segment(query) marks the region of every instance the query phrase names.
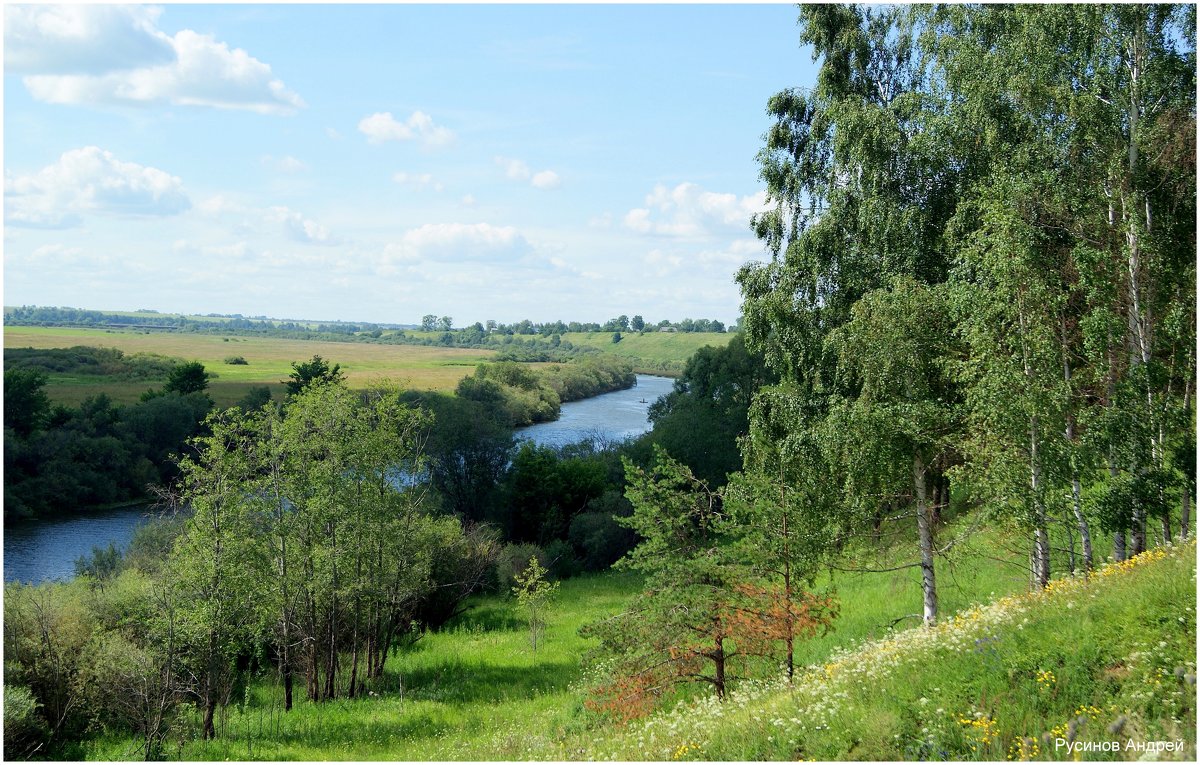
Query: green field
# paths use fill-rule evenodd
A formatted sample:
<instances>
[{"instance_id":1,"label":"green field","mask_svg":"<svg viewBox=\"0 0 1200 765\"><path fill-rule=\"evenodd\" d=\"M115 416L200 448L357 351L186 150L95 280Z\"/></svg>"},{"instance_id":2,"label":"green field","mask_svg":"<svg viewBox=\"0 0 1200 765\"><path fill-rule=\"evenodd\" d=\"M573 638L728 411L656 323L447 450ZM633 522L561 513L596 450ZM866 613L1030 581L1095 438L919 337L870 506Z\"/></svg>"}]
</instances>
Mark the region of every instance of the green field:
<instances>
[{"instance_id":1,"label":"green field","mask_svg":"<svg viewBox=\"0 0 1200 765\"><path fill-rule=\"evenodd\" d=\"M210 382L210 394L219 406L235 403L254 385L268 385L276 395L281 395L293 362L306 361L315 354L341 366L351 387L364 387L384 377L410 388L426 390L452 390L461 378L471 373L477 364L495 355L490 350L332 342L150 331L8 326L4 328L4 348L65 348L75 346L113 347L128 354L151 353L204 363L207 370L218 376ZM85 398L103 392L119 402L133 402L148 386L146 382L129 382L84 376L51 375L45 390L54 401L73 406ZM226 357L243 356L247 365L226 365Z\"/></svg>"},{"instance_id":2,"label":"green field","mask_svg":"<svg viewBox=\"0 0 1200 765\"><path fill-rule=\"evenodd\" d=\"M1027 577L1016 566L1021 536L987 528L940 569L943 618L933 631L895 620L921 607L916 571L822 576L816 587L834 589L843 605L832 634L798 645L797 663L807 665L791 689L777 679L743 684L726 703L705 696L622 726L584 709L589 677L584 657L591 643L577 634L580 626L620 610L638 588L636 577L612 573L565 580L549 613L544 644L532 651L523 615L513 598L476 596L463 616L391 659L374 697L318 704L303 701L285 715L278 682L262 681L229 708L214 742L187 738L168 745L168 757L190 760L615 760L934 759L1005 760L1029 738L1044 748L1043 734L1062 731L1077 716L1080 740L1104 740L1108 726L1124 719L1123 739L1184 741L1183 760L1195 752L1195 662L1195 543L1155 549L1131 563L1110 565L1091 579L1057 579L1046 593L1028 593ZM102 737L85 744L87 759L122 759L136 746L128 737ZM960 519L946 534L964 531L968 519ZM1072 759L1043 750L1039 759ZM906 547L886 556L900 561L908 552Z\"/></svg>"},{"instance_id":3,"label":"green field","mask_svg":"<svg viewBox=\"0 0 1200 765\"><path fill-rule=\"evenodd\" d=\"M706 346L724 347L734 337L734 333L702 333L662 332L654 331L641 334L632 332L622 333L622 340L618 343L612 343L613 332L564 333L560 336L563 341L579 347L590 348L619 357L629 362L637 373L675 375L681 372L687 360L700 348ZM436 342L442 333L437 331L406 330L405 335L412 338ZM488 342L501 339L493 335ZM515 339L524 339L522 335ZM529 336L543 339L539 336Z\"/></svg>"},{"instance_id":4,"label":"green field","mask_svg":"<svg viewBox=\"0 0 1200 765\"><path fill-rule=\"evenodd\" d=\"M597 332L593 333L566 333L561 338L577 346L590 347L625 358L640 372L677 374L682 371L683 365L696 351L705 346L724 347L734 337L734 333L683 333L649 332L644 334L622 333L622 340L618 343L612 343L612 333Z\"/></svg>"},{"instance_id":5,"label":"green field","mask_svg":"<svg viewBox=\"0 0 1200 765\"><path fill-rule=\"evenodd\" d=\"M322 341L128 329L5 326L4 348L63 348L85 346L117 348L129 355L145 352L203 363L216 377L210 382L210 395L218 405L229 405L241 399L252 386L268 385L276 396L281 395L293 362L306 361L316 354L341 366L351 387L364 387L384 377L412 389L449 391L479 363L495 356L496 350L434 346ZM612 343L612 333L569 333L561 337L577 346L593 348L627 361L640 373L677 375L699 347L727 345L733 333L628 333L620 343ZM135 382L83 375L51 374L45 389L53 401L71 406L102 391L121 404L135 401L149 387L145 381ZM229 365L224 359L238 355L246 359L247 365ZM413 338L436 338L440 333L407 332Z\"/></svg>"}]
</instances>

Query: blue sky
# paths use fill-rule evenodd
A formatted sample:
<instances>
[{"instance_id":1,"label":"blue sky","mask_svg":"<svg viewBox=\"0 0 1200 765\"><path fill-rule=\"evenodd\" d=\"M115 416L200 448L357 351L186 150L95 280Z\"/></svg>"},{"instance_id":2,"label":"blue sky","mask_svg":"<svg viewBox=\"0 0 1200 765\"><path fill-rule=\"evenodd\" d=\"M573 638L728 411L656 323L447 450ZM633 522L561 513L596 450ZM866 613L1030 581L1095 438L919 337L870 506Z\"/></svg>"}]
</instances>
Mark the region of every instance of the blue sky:
<instances>
[{"instance_id":1,"label":"blue sky","mask_svg":"<svg viewBox=\"0 0 1200 765\"><path fill-rule=\"evenodd\" d=\"M800 48L793 5L242 5L74 6L6 5L4 103L4 303L258 315L278 317L410 323L429 313L453 316L456 326L484 320L605 320L618 314L736 321L740 300L733 276L740 264L766 256L747 223L765 199L755 159L768 126L765 103L779 89L813 84L812 57Z\"/></svg>"}]
</instances>

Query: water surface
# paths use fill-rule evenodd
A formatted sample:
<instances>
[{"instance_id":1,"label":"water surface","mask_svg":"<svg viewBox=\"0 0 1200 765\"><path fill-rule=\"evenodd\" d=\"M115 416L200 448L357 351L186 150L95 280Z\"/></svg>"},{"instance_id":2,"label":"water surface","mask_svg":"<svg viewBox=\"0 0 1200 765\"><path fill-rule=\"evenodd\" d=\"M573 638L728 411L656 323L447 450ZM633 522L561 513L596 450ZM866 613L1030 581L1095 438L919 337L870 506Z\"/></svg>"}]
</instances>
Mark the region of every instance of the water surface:
<instances>
[{"instance_id":1,"label":"water surface","mask_svg":"<svg viewBox=\"0 0 1200 765\"><path fill-rule=\"evenodd\" d=\"M638 375L635 387L561 405L561 417L554 422L542 423L518 429L516 435L542 445L558 447L590 439L601 439L608 442L619 442L642 434L652 429L646 415L649 406L672 389L674 380L666 377Z\"/></svg>"},{"instance_id":2,"label":"water surface","mask_svg":"<svg viewBox=\"0 0 1200 765\"><path fill-rule=\"evenodd\" d=\"M75 560L83 556L90 556L94 547L107 547L111 542L123 551L128 545L136 528L153 516L144 504L92 512L85 515L49 520L42 520L7 526L3 530L3 572L5 582L19 581L37 583L49 580L63 580L73 578Z\"/></svg>"}]
</instances>

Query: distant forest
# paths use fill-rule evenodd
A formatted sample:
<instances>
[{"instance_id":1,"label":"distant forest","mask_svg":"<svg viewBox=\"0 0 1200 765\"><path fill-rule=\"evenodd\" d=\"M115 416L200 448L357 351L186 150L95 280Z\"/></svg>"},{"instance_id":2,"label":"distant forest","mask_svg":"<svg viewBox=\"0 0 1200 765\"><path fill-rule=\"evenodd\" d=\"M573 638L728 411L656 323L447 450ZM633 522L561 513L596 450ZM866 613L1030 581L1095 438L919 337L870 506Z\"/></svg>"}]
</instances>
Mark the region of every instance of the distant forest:
<instances>
[{"instance_id":1,"label":"distant forest","mask_svg":"<svg viewBox=\"0 0 1200 765\"><path fill-rule=\"evenodd\" d=\"M607 332L727 332L725 324L718 320L685 318L677 323L665 318L654 324L646 322L640 315L615 317L603 323L570 321L536 322L526 319L510 324L490 320L455 329L451 317L426 314L420 325L360 322L322 322L212 313L200 317L161 313L145 309L134 312L113 312L65 307L20 306L4 309L5 324L27 326L55 326L140 329L232 334L253 334L304 339L340 339L421 344L429 339L406 334L405 330L420 330L424 332L441 332L436 344L459 345L479 345L490 335L538 335L547 337L569 333Z\"/></svg>"}]
</instances>

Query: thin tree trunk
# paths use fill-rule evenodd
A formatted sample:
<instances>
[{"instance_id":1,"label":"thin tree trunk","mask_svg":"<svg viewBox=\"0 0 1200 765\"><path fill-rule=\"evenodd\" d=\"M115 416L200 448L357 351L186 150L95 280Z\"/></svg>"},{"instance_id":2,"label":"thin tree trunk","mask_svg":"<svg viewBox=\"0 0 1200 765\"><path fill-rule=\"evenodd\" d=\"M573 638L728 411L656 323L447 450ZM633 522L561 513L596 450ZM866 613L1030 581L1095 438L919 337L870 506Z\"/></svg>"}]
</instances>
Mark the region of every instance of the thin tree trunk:
<instances>
[{"instance_id":1,"label":"thin tree trunk","mask_svg":"<svg viewBox=\"0 0 1200 765\"><path fill-rule=\"evenodd\" d=\"M1093 553L1089 525L1083 513L1081 497L1081 484L1077 470L1072 469L1072 506L1080 534L1085 572L1089 572L1094 568Z\"/></svg>"},{"instance_id":2,"label":"thin tree trunk","mask_svg":"<svg viewBox=\"0 0 1200 765\"><path fill-rule=\"evenodd\" d=\"M784 603L786 618L786 666L788 682L792 683L794 675L794 621L792 607L793 598L790 556L790 539L784 485L780 486L783 547L784 581Z\"/></svg>"},{"instance_id":3,"label":"thin tree trunk","mask_svg":"<svg viewBox=\"0 0 1200 765\"><path fill-rule=\"evenodd\" d=\"M1050 555L1046 513L1042 492L1040 468L1037 445L1037 418L1033 417L1030 423L1031 484L1034 504L1034 557L1033 566L1035 582L1038 587L1044 589L1048 584L1050 576Z\"/></svg>"},{"instance_id":4,"label":"thin tree trunk","mask_svg":"<svg viewBox=\"0 0 1200 765\"><path fill-rule=\"evenodd\" d=\"M1080 536L1085 574L1093 569L1094 563L1089 524L1083 512L1081 496L1081 482L1075 456L1078 445L1076 441L1074 409L1069 399L1065 435L1068 447L1071 451L1072 508ZM1060 322L1064 379L1068 396L1072 397L1071 383L1072 373L1070 362L1069 347L1065 318L1061 318ZM1076 567L1072 562L1072 571Z\"/></svg>"},{"instance_id":5,"label":"thin tree trunk","mask_svg":"<svg viewBox=\"0 0 1200 765\"><path fill-rule=\"evenodd\" d=\"M714 686L718 698L724 700L726 688L725 665L726 657L725 655L722 637L718 636L715 640L715 649L712 656L714 663Z\"/></svg>"},{"instance_id":6,"label":"thin tree trunk","mask_svg":"<svg viewBox=\"0 0 1200 765\"><path fill-rule=\"evenodd\" d=\"M923 609L923 619L925 626L933 625L937 617L937 594L934 564L934 535L926 495L926 468L920 457L913 455L913 474L917 500L917 520L919 539L922 575Z\"/></svg>"}]
</instances>

